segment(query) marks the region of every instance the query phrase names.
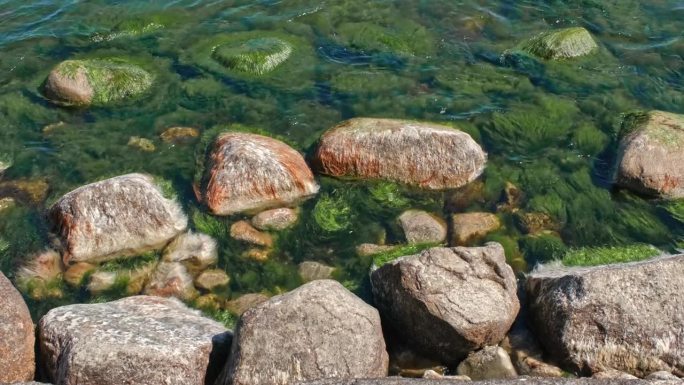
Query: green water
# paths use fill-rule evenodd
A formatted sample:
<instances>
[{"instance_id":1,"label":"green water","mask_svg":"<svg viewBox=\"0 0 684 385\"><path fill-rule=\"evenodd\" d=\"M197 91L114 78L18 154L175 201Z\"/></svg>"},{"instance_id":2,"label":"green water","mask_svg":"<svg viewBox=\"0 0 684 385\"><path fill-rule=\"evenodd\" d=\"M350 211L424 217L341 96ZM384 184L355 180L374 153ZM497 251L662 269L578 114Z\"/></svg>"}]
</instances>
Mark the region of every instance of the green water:
<instances>
[{"instance_id":1,"label":"green water","mask_svg":"<svg viewBox=\"0 0 684 385\"><path fill-rule=\"evenodd\" d=\"M558 235L523 236L511 212L499 212L504 228L484 239L503 242L513 267L522 272L538 261L564 257L565 249L649 244L673 252L684 233L684 208L648 199L611 187L611 176L619 130L625 112L658 109L684 114L684 1L589 0L577 1L412 0L244 1L36 1L0 0L0 158L13 161L0 183L19 180L48 181L47 199L36 202L9 185L0 185L0 196L14 196L19 206L0 212L0 269L11 277L30 255L50 244L43 210L63 194L85 183L129 172L147 172L171 181L195 228L209 233L220 241L220 264L231 276L230 290L219 293L226 300L250 292L279 293L301 285L296 264L309 259L338 267L334 277L364 297L368 297L367 274L373 258L356 256L355 247L364 242L402 243L395 217L408 208L420 208L447 216L450 212L477 211L495 212L506 182L514 183L522 192L521 212L544 212L553 219ZM298 226L277 235L276 251L267 262L254 262L241 256L247 247L228 238L228 227L237 218L212 218L198 205L192 192L199 143L172 145L160 141L159 134L171 126L190 126L206 131L218 125L240 123L283 140L307 154L322 133L342 120L358 116L418 119L455 125L471 134L489 153L488 167L479 182L464 191L426 193L384 183L339 181L320 177L321 195L303 204ZM115 56L133 59L155 75L154 87L141 98L104 107L69 109L50 104L39 90L49 71L63 59ZM295 46L290 59L266 77L240 76L224 70L207 56L205 47L239 33L248 36L281 38ZM579 25L590 31L601 48L589 57L550 63L526 58L501 60L502 53L541 31ZM86 290L59 286L60 297L29 301L36 316L59 304L105 300L118 295L92 297ZM127 145L132 135L152 140L157 150L147 153ZM587 261L584 252L572 261Z\"/></svg>"}]
</instances>

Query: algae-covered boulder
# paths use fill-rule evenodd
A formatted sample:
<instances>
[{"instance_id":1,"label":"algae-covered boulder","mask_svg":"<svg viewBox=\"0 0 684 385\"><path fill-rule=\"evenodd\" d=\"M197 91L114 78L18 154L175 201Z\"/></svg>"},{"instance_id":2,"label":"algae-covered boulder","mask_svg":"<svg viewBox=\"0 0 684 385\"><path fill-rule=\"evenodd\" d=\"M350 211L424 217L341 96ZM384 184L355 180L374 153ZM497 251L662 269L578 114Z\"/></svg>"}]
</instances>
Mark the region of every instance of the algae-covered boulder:
<instances>
[{"instance_id":1,"label":"algae-covered boulder","mask_svg":"<svg viewBox=\"0 0 684 385\"><path fill-rule=\"evenodd\" d=\"M401 337L415 349L446 364L453 365L466 357L468 353L488 345L496 345L505 337L519 311L519 303L516 292L517 284L512 269L507 265L502 245L490 243L483 247L430 248L419 254L406 256L385 264L370 275L375 302L386 323L400 333Z\"/></svg>"},{"instance_id":2,"label":"algae-covered boulder","mask_svg":"<svg viewBox=\"0 0 684 385\"><path fill-rule=\"evenodd\" d=\"M217 215L228 215L245 211L258 211L269 208L288 205L310 197L318 192L319 187L302 155L284 143L275 139L259 135L239 132L226 132L218 136L214 142L208 157L202 184L202 198L212 212Z\"/></svg>"},{"instance_id":3,"label":"algae-covered boulder","mask_svg":"<svg viewBox=\"0 0 684 385\"><path fill-rule=\"evenodd\" d=\"M631 189L637 192L668 199L684 198L684 153L681 148L684 143L684 116L660 111L652 111L647 113L637 113L629 115L624 121L622 130L624 135L619 147L616 171L616 184Z\"/></svg>"},{"instance_id":4,"label":"algae-covered boulder","mask_svg":"<svg viewBox=\"0 0 684 385\"><path fill-rule=\"evenodd\" d=\"M293 49L289 43L277 38L256 38L250 40L228 43L215 47L212 54L213 58L224 66L233 70L254 75L261 75L273 70L279 65L288 59Z\"/></svg>"},{"instance_id":5,"label":"algae-covered boulder","mask_svg":"<svg viewBox=\"0 0 684 385\"><path fill-rule=\"evenodd\" d=\"M535 56L545 59L551 59L555 60L573 58L587 55L599 48L591 35L585 28L579 27L568 28L541 33L522 44L520 48L524 51Z\"/></svg>"},{"instance_id":6,"label":"algae-covered boulder","mask_svg":"<svg viewBox=\"0 0 684 385\"><path fill-rule=\"evenodd\" d=\"M222 379L216 383L225 385L296 384L302 381L330 378L373 378L387 376L388 360L378 312L335 281L329 280L316 280L286 294L275 297L245 312L237 325L232 351Z\"/></svg>"},{"instance_id":7,"label":"algae-covered boulder","mask_svg":"<svg viewBox=\"0 0 684 385\"><path fill-rule=\"evenodd\" d=\"M428 28L413 22L406 19L392 27L384 27L375 23L361 22L342 23L335 30L335 39L341 43L351 48L371 53L376 52L386 52L407 55L427 55L434 52L434 42Z\"/></svg>"},{"instance_id":8,"label":"algae-covered boulder","mask_svg":"<svg viewBox=\"0 0 684 385\"><path fill-rule=\"evenodd\" d=\"M531 317L539 340L553 357L579 371L588 374L614 369L641 377L660 370L684 372L684 300L682 293L684 289L684 256L678 255L653 259L648 261L592 267L566 268L540 268L530 274L526 283Z\"/></svg>"},{"instance_id":9,"label":"algae-covered boulder","mask_svg":"<svg viewBox=\"0 0 684 385\"><path fill-rule=\"evenodd\" d=\"M26 381L33 379L35 371L34 350L35 339L33 322L28 309L21 295L0 271L0 383Z\"/></svg>"},{"instance_id":10,"label":"algae-covered boulder","mask_svg":"<svg viewBox=\"0 0 684 385\"><path fill-rule=\"evenodd\" d=\"M226 359L232 335L218 322L205 318L176 300L154 297L138 296L107 303L70 305L51 310L41 320L39 326L39 347L46 375L56 384L106 385L135 384L203 385L213 383Z\"/></svg>"},{"instance_id":11,"label":"algae-covered boulder","mask_svg":"<svg viewBox=\"0 0 684 385\"><path fill-rule=\"evenodd\" d=\"M401 120L368 118L356 118L342 123L326 132L321 138L315 153L315 162L317 170L325 175L363 179L383 179L416 186L427 189L444 189L461 187L472 181L480 175L484 169L487 157L481 147L466 133L450 127L435 124Z\"/></svg>"},{"instance_id":12,"label":"algae-covered boulder","mask_svg":"<svg viewBox=\"0 0 684 385\"><path fill-rule=\"evenodd\" d=\"M488 346L480 350L471 354L457 366L457 374L467 376L473 380L499 379L512 378L517 377L517 373L507 352L502 348L498 346Z\"/></svg>"},{"instance_id":13,"label":"algae-covered boulder","mask_svg":"<svg viewBox=\"0 0 684 385\"><path fill-rule=\"evenodd\" d=\"M178 234L187 228L187 219L180 206L175 200L166 198L151 176L140 174L127 174L83 186L64 195L49 209L49 215L55 231L61 240L63 251L63 259L66 264L73 262L95 262L109 260L122 256L138 255L143 252L161 248Z\"/></svg>"},{"instance_id":14,"label":"algae-covered boulder","mask_svg":"<svg viewBox=\"0 0 684 385\"><path fill-rule=\"evenodd\" d=\"M60 63L51 71L44 85L44 92L47 97L57 103L69 105L103 105L140 95L146 91L153 83L153 75L141 67L121 59L110 58L112 59L98 59L68 60Z\"/></svg>"}]
</instances>

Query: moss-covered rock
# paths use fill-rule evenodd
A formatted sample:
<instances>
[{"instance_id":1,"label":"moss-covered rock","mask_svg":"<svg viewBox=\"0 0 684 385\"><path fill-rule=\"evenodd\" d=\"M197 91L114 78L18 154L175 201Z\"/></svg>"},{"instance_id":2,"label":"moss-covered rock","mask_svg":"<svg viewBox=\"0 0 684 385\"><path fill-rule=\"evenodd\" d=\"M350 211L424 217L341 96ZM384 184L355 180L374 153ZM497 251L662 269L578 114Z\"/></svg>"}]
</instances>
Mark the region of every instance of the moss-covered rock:
<instances>
[{"instance_id":1,"label":"moss-covered rock","mask_svg":"<svg viewBox=\"0 0 684 385\"><path fill-rule=\"evenodd\" d=\"M139 66L118 58L103 59L68 60L61 63L52 70L44 85L44 94L55 103L67 105L103 105L137 96L145 92L152 85L154 77L151 73Z\"/></svg>"},{"instance_id":2,"label":"moss-covered rock","mask_svg":"<svg viewBox=\"0 0 684 385\"><path fill-rule=\"evenodd\" d=\"M585 28L576 27L546 32L540 34L521 44L520 49L523 51L544 59L550 59L555 60L573 58L588 55L598 48L596 43L591 35Z\"/></svg>"},{"instance_id":3,"label":"moss-covered rock","mask_svg":"<svg viewBox=\"0 0 684 385\"><path fill-rule=\"evenodd\" d=\"M215 47L212 53L212 57L224 66L233 70L254 75L262 75L272 71L278 66L289 58L294 48L289 43L277 38L266 37L228 43Z\"/></svg>"},{"instance_id":4,"label":"moss-covered rock","mask_svg":"<svg viewBox=\"0 0 684 385\"><path fill-rule=\"evenodd\" d=\"M409 20L405 20L403 23L389 27L384 27L374 23L357 22L343 23L337 27L335 31L337 40L341 43L352 48L370 52L387 52L408 55L426 55L434 51L433 40L431 35L425 27Z\"/></svg>"}]
</instances>

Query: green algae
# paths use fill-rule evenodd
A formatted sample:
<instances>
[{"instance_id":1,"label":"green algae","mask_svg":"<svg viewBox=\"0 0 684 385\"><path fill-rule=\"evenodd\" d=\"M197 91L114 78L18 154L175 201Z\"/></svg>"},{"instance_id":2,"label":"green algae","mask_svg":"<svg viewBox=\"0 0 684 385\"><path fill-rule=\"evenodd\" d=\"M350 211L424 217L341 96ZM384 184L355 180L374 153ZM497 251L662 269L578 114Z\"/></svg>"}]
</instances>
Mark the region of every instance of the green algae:
<instances>
[{"instance_id":1,"label":"green algae","mask_svg":"<svg viewBox=\"0 0 684 385\"><path fill-rule=\"evenodd\" d=\"M651 245L637 244L617 247L597 247L574 249L568 250L561 260L564 265L569 266L593 266L620 263L633 262L648 259L661 254L661 251Z\"/></svg>"},{"instance_id":2,"label":"green algae","mask_svg":"<svg viewBox=\"0 0 684 385\"><path fill-rule=\"evenodd\" d=\"M262 75L272 71L282 63L288 59L292 53L293 49L287 42L276 38L257 38L234 44L225 44L215 47L212 53L212 57L226 67L240 72L257 75Z\"/></svg>"},{"instance_id":3,"label":"green algae","mask_svg":"<svg viewBox=\"0 0 684 385\"><path fill-rule=\"evenodd\" d=\"M547 262L560 259L566 254L567 248L562 239L557 234L549 233L547 234L542 234L526 236L519 240L519 246L525 257L529 265L533 265L538 262Z\"/></svg>"},{"instance_id":4,"label":"green algae","mask_svg":"<svg viewBox=\"0 0 684 385\"><path fill-rule=\"evenodd\" d=\"M337 36L337 40L342 44L352 48L361 50L387 52L410 55L427 55L434 51L431 35L425 27L409 21L404 23L387 28L373 23L342 23L334 30Z\"/></svg>"},{"instance_id":5,"label":"green algae","mask_svg":"<svg viewBox=\"0 0 684 385\"><path fill-rule=\"evenodd\" d=\"M576 27L542 33L521 44L520 49L524 51L544 59L567 59L587 55L598 48L590 33L585 29L580 27Z\"/></svg>"},{"instance_id":6,"label":"green algae","mask_svg":"<svg viewBox=\"0 0 684 385\"><path fill-rule=\"evenodd\" d=\"M376 267L380 267L401 257L405 256L409 256L418 254L424 250L435 247L439 246L439 244L431 243L418 243L420 244L402 245L385 252L381 252L372 256L373 260L373 265Z\"/></svg>"}]
</instances>

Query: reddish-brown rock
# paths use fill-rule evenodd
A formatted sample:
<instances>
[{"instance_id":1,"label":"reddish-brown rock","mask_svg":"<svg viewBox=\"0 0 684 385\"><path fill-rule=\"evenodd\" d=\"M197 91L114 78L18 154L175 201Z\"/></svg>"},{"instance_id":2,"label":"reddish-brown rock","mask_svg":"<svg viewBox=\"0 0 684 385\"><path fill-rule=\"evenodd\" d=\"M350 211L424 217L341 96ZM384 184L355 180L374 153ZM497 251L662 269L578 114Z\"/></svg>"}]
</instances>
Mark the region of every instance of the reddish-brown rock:
<instances>
[{"instance_id":1,"label":"reddish-brown rock","mask_svg":"<svg viewBox=\"0 0 684 385\"><path fill-rule=\"evenodd\" d=\"M217 215L228 215L245 211L258 211L274 207L285 206L317 194L319 187L301 154L282 142L272 138L254 134L235 132L228 132L218 136L214 143L208 158L202 185L202 198L212 212Z\"/></svg>"},{"instance_id":2,"label":"reddish-brown rock","mask_svg":"<svg viewBox=\"0 0 684 385\"><path fill-rule=\"evenodd\" d=\"M62 241L63 257L65 264L76 262L100 262L127 255L132 256L149 250L162 248L173 238L187 228L187 219L180 206L175 200L165 198L161 189L155 185L151 176L140 174L128 174L93 183L79 188L63 196L51 207L49 215L55 229Z\"/></svg>"},{"instance_id":3,"label":"reddish-brown rock","mask_svg":"<svg viewBox=\"0 0 684 385\"><path fill-rule=\"evenodd\" d=\"M35 342L34 327L29 311L21 295L0 271L0 383L12 382L29 381L33 379L35 370L35 361L34 346Z\"/></svg>"},{"instance_id":4,"label":"reddish-brown rock","mask_svg":"<svg viewBox=\"0 0 684 385\"><path fill-rule=\"evenodd\" d=\"M474 180L483 172L487 157L481 147L466 133L450 127L434 124L400 120L368 118L356 118L342 123L325 133L321 139L315 154L316 169L321 173L337 177L347 177L365 179L384 179L421 187L427 189L445 189L461 187Z\"/></svg>"}]
</instances>

